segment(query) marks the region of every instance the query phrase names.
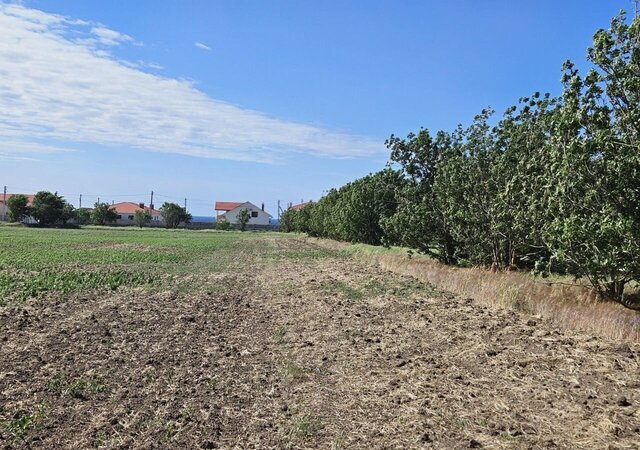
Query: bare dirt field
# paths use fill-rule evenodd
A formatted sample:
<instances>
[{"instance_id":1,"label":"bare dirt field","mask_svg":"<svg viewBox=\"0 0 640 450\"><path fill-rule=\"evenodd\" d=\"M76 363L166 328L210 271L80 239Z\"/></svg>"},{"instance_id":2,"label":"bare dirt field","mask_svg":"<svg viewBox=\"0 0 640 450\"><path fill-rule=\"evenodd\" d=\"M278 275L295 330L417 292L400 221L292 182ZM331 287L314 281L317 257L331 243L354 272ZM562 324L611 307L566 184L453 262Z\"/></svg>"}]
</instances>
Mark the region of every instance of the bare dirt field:
<instances>
[{"instance_id":1,"label":"bare dirt field","mask_svg":"<svg viewBox=\"0 0 640 450\"><path fill-rule=\"evenodd\" d=\"M583 333L559 331L540 318L482 306L469 299L455 297L432 286L367 265L307 238L268 234L248 236L232 233L236 237L214 255L226 261L223 269L209 270L202 262L187 272L164 269L161 286L139 286L46 293L0 309L0 448L110 448L320 448L324 449L501 448L635 449L640 447L640 345L603 340Z\"/></svg>"}]
</instances>

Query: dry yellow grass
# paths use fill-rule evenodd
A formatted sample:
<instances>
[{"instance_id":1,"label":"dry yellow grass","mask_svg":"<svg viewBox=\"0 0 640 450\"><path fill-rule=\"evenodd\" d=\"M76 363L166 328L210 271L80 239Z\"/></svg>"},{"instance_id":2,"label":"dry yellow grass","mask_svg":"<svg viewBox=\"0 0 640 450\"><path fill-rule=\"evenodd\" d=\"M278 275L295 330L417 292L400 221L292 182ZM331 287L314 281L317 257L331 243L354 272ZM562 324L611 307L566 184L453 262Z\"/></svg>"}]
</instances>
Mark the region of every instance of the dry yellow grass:
<instances>
[{"instance_id":1,"label":"dry yellow grass","mask_svg":"<svg viewBox=\"0 0 640 450\"><path fill-rule=\"evenodd\" d=\"M591 289L586 286L552 283L534 279L531 275L517 271L503 272L495 272L482 268L465 268L448 266L421 255L410 257L405 250L369 246L358 244L351 245L322 239L320 244L333 248L339 248L354 256L368 261L392 272L411 276L461 296L468 297L487 305L505 308L513 308L550 319L562 328L581 330L619 341L640 342L640 313L615 303L597 301Z\"/></svg>"}]
</instances>

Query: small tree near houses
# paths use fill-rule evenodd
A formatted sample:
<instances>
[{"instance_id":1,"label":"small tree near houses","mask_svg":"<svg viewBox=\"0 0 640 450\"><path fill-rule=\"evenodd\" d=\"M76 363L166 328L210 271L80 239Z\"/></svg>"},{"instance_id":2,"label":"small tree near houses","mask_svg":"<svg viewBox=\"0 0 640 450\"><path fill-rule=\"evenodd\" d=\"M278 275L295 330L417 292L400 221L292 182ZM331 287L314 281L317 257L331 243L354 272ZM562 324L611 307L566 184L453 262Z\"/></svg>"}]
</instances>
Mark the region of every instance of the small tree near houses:
<instances>
[{"instance_id":1,"label":"small tree near houses","mask_svg":"<svg viewBox=\"0 0 640 450\"><path fill-rule=\"evenodd\" d=\"M242 209L237 215L237 222L239 225L242 232L246 231L247 224L249 221L251 216L249 210L245 209Z\"/></svg>"},{"instance_id":2,"label":"small tree near houses","mask_svg":"<svg viewBox=\"0 0 640 450\"><path fill-rule=\"evenodd\" d=\"M141 228L148 224L152 219L151 213L147 210L139 210L135 212L134 217L134 223Z\"/></svg>"},{"instance_id":3,"label":"small tree near houses","mask_svg":"<svg viewBox=\"0 0 640 450\"><path fill-rule=\"evenodd\" d=\"M10 222L20 222L29 216L28 198L24 195L19 194L13 196L8 199L7 203L9 218Z\"/></svg>"},{"instance_id":4,"label":"small tree near houses","mask_svg":"<svg viewBox=\"0 0 640 450\"><path fill-rule=\"evenodd\" d=\"M182 207L175 203L165 202L160 209L166 228L177 228L181 222L188 223L190 222L192 218L191 214L186 211L186 209Z\"/></svg>"},{"instance_id":5,"label":"small tree near houses","mask_svg":"<svg viewBox=\"0 0 640 450\"><path fill-rule=\"evenodd\" d=\"M115 222L117 219L117 212L107 203L95 203L93 210L91 214L91 218L94 224L99 225L104 225Z\"/></svg>"}]
</instances>

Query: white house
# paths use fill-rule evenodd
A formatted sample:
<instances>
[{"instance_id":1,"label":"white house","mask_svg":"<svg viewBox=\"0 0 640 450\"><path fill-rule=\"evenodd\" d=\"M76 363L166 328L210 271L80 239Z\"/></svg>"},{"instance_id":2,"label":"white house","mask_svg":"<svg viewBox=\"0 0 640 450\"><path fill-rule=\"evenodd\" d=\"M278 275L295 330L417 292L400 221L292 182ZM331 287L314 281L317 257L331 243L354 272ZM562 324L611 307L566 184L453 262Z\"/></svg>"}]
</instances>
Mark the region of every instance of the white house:
<instances>
[{"instance_id":1,"label":"white house","mask_svg":"<svg viewBox=\"0 0 640 450\"><path fill-rule=\"evenodd\" d=\"M151 207L145 206L145 203L123 202L111 205L110 208L116 211L117 215L116 224L123 225L133 225L135 213L138 211L146 210L150 212L151 216L151 223L161 223L162 219L161 212Z\"/></svg>"},{"instance_id":2,"label":"white house","mask_svg":"<svg viewBox=\"0 0 640 450\"><path fill-rule=\"evenodd\" d=\"M239 212L245 209L249 211L250 217L248 224L253 225L270 225L271 214L264 211L264 203L261 208L249 202L215 202L216 220L219 221L227 221L232 224L237 224L237 216Z\"/></svg>"}]
</instances>

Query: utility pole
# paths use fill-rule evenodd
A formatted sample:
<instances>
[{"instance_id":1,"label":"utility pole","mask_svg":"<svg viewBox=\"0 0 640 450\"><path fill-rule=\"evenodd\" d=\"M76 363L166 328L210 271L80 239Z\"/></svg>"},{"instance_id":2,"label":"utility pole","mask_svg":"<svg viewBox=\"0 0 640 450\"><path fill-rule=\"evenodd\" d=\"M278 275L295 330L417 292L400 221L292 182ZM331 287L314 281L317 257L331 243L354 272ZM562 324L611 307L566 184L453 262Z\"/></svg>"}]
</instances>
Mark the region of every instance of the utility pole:
<instances>
[{"instance_id":1,"label":"utility pole","mask_svg":"<svg viewBox=\"0 0 640 450\"><path fill-rule=\"evenodd\" d=\"M280 201L279 199L277 202L277 213L278 223L280 220L281 212Z\"/></svg>"},{"instance_id":2,"label":"utility pole","mask_svg":"<svg viewBox=\"0 0 640 450\"><path fill-rule=\"evenodd\" d=\"M99 205L100 201L100 197L97 198L97 202Z\"/></svg>"},{"instance_id":3,"label":"utility pole","mask_svg":"<svg viewBox=\"0 0 640 450\"><path fill-rule=\"evenodd\" d=\"M154 209L153 200L154 193L152 189L151 193L150 206L151 209Z\"/></svg>"},{"instance_id":4,"label":"utility pole","mask_svg":"<svg viewBox=\"0 0 640 450\"><path fill-rule=\"evenodd\" d=\"M7 187L5 184L3 192L3 215L2 220L5 221L6 221L7 208L6 198L7 194Z\"/></svg>"},{"instance_id":5,"label":"utility pole","mask_svg":"<svg viewBox=\"0 0 640 450\"><path fill-rule=\"evenodd\" d=\"M82 194L80 194L79 197L79 209L83 208L82 207Z\"/></svg>"},{"instance_id":6,"label":"utility pole","mask_svg":"<svg viewBox=\"0 0 640 450\"><path fill-rule=\"evenodd\" d=\"M186 212L187 208L187 198L185 198L184 201L184 209Z\"/></svg>"},{"instance_id":7,"label":"utility pole","mask_svg":"<svg viewBox=\"0 0 640 450\"><path fill-rule=\"evenodd\" d=\"M639 8L639 2L638 0L634 0L635 13L634 17L638 18Z\"/></svg>"}]
</instances>

